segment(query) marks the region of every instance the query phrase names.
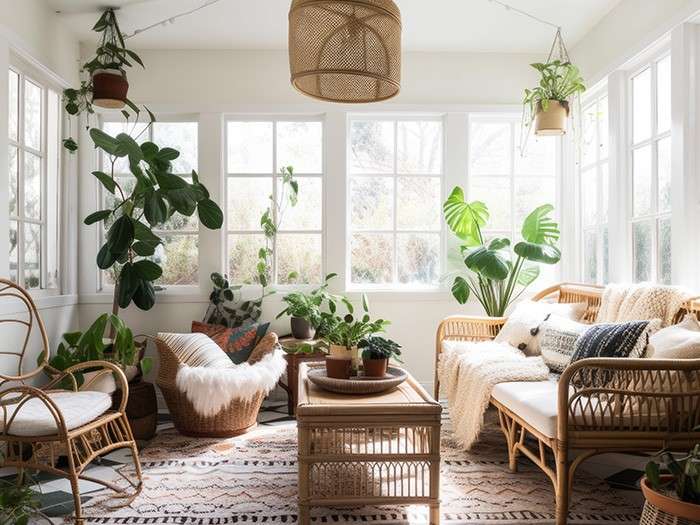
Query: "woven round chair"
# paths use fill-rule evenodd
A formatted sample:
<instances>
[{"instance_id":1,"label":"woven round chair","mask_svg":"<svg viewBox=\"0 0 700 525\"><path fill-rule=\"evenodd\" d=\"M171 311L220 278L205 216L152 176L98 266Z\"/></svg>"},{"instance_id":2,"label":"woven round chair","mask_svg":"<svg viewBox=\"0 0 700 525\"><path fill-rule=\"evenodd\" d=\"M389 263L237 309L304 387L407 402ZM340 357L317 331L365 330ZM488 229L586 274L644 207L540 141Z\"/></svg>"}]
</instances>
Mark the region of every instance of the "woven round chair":
<instances>
[{"instance_id":1,"label":"woven round chair","mask_svg":"<svg viewBox=\"0 0 700 525\"><path fill-rule=\"evenodd\" d=\"M177 388L176 379L179 367L185 363L179 358L165 342L155 339L160 358L160 366L157 378L157 384L161 390L173 420L175 428L184 435L195 437L231 437L246 433L255 427L258 413L266 395L266 391L261 391L247 399L236 398L227 406L214 416L208 417L203 416L197 412L185 393Z\"/></svg>"}]
</instances>

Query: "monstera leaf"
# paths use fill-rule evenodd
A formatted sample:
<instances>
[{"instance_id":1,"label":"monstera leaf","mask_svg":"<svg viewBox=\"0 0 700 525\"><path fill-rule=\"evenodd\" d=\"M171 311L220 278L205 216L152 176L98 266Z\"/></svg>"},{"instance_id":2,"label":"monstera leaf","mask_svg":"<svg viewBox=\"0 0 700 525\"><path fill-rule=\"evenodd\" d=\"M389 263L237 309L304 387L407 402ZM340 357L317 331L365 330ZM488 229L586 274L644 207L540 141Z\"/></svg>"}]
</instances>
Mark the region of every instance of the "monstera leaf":
<instances>
[{"instance_id":1,"label":"monstera leaf","mask_svg":"<svg viewBox=\"0 0 700 525\"><path fill-rule=\"evenodd\" d=\"M547 264L556 264L561 258L561 253L558 247L547 244L538 244L523 241L515 245L514 250L516 254L529 261Z\"/></svg>"},{"instance_id":2,"label":"monstera leaf","mask_svg":"<svg viewBox=\"0 0 700 525\"><path fill-rule=\"evenodd\" d=\"M479 201L474 201L470 203L465 201L463 190L459 187L455 187L446 201L443 206L444 215L449 228L461 239L465 241L468 246L476 246L482 243L480 230L486 223L489 217L488 209L484 203Z\"/></svg>"},{"instance_id":3,"label":"monstera leaf","mask_svg":"<svg viewBox=\"0 0 700 525\"><path fill-rule=\"evenodd\" d=\"M551 244L557 241L560 235L560 231L557 224L549 215L555 208L549 204L545 204L532 211L524 220L521 233L524 240L530 243L541 244L545 243Z\"/></svg>"},{"instance_id":4,"label":"monstera leaf","mask_svg":"<svg viewBox=\"0 0 700 525\"><path fill-rule=\"evenodd\" d=\"M505 280L508 276L510 272L509 261L500 254L498 250L490 249L482 246L471 251L465 259L465 263L468 268L478 274L488 279L499 281Z\"/></svg>"}]
</instances>

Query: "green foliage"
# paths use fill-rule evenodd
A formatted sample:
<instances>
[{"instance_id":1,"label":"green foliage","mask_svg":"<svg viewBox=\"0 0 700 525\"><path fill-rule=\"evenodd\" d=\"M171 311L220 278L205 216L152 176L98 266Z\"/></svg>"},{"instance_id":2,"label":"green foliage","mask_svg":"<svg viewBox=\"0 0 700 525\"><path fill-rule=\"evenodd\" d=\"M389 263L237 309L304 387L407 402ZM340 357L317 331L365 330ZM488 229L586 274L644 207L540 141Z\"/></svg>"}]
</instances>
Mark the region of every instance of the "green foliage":
<instances>
[{"instance_id":1,"label":"green foliage","mask_svg":"<svg viewBox=\"0 0 700 525\"><path fill-rule=\"evenodd\" d=\"M210 199L208 190L199 180L197 173L193 170L191 183L171 172L171 162L179 157L179 152L172 148L161 148L150 141L139 145L129 134L121 133L114 137L97 128L92 128L90 135L96 146L108 155L111 163L110 174L98 171L92 173L104 188L115 196L113 208L95 211L84 219L85 224L113 221L107 232L105 244L99 250L96 261L99 268L105 270L116 267L115 299L120 308L127 308L132 302L142 310L149 310L155 303L155 288L153 282L162 276L162 267L146 258L151 257L162 240L153 231L178 214L191 217L197 211L201 222L206 228L217 229L223 225L223 211ZM136 180L130 193L125 192L126 185L117 181L114 172L115 161L120 158L128 158L131 173Z\"/></svg>"},{"instance_id":2,"label":"green foliage","mask_svg":"<svg viewBox=\"0 0 700 525\"><path fill-rule=\"evenodd\" d=\"M37 523L34 518L41 516L46 522L51 523L44 515L39 512L40 501L37 496L37 492L31 488L31 484L27 480L27 476L22 476L19 482L5 479L0 479L0 525L27 525L32 518L32 523Z\"/></svg>"},{"instance_id":3,"label":"green foliage","mask_svg":"<svg viewBox=\"0 0 700 525\"><path fill-rule=\"evenodd\" d=\"M95 52L95 56L81 66L81 73L84 78L81 82L79 88L68 88L63 91L63 102L66 112L70 115L76 116L86 112L89 117L96 112L92 104L93 88L92 74L97 70L104 69L118 70L124 75L126 68L132 67L134 62L144 68L145 67L140 57L134 52L126 48L124 38L119 26L116 15L112 8L104 10L92 30L100 34L98 47ZM126 99L126 104L129 109L121 111L127 120L131 117L131 112L138 118L141 110L131 101ZM72 153L78 149L78 145L72 137L63 141L64 147ZM153 114L146 108L151 122L155 121Z\"/></svg>"},{"instance_id":4,"label":"green foliage","mask_svg":"<svg viewBox=\"0 0 700 525\"><path fill-rule=\"evenodd\" d=\"M374 334L383 332L390 323L388 320L379 319L372 321L369 314L369 306L367 298L363 293L362 298L363 317L356 319L349 313L342 317L329 313L322 313L322 321L324 325L325 332L322 338L326 345L337 345L344 346L348 349L358 345L361 341Z\"/></svg>"},{"instance_id":5,"label":"green foliage","mask_svg":"<svg viewBox=\"0 0 700 525\"><path fill-rule=\"evenodd\" d=\"M481 230L488 223L489 211L485 204L479 201L466 202L462 188L455 187L443 206L446 222L450 230L464 243L460 246L461 258L468 271L455 276L451 290L454 297L461 304L465 304L473 293L489 316L502 316L508 307L539 275L539 264L556 264L562 255L556 245L560 232L557 224L551 217L553 206L546 204L535 209L524 220L521 232L523 240L511 248L511 241L507 238L494 238L486 241Z\"/></svg>"},{"instance_id":6,"label":"green foliage","mask_svg":"<svg viewBox=\"0 0 700 525\"><path fill-rule=\"evenodd\" d=\"M283 297L282 301L286 303L287 307L276 316L277 319L285 315L302 318L308 321L317 330L317 337L323 337L329 321L323 317L322 307L325 304L330 315L334 315L336 313L339 303L343 303L349 312L353 313L353 305L343 296L330 293L328 289L330 281L338 275L335 273L331 273L325 276L324 282L321 286L313 290L308 294L301 292L293 292L288 294Z\"/></svg>"},{"instance_id":7,"label":"green foliage","mask_svg":"<svg viewBox=\"0 0 700 525\"><path fill-rule=\"evenodd\" d=\"M700 444L696 444L686 456L677 459L668 451L662 451L659 455L660 462L650 461L646 466L645 472L650 485L655 491L663 493L668 492L674 493L678 499L684 502L700 505ZM663 480L661 476L665 474L670 475L669 479Z\"/></svg>"},{"instance_id":8,"label":"green foliage","mask_svg":"<svg viewBox=\"0 0 700 525\"><path fill-rule=\"evenodd\" d=\"M540 80L538 86L532 89L525 89L524 104L529 106L531 114L535 115L538 105L546 112L550 99L566 104L573 95L583 93L586 89L578 68L569 62L557 60L546 63L534 63L530 65L540 73Z\"/></svg>"},{"instance_id":9,"label":"green foliage","mask_svg":"<svg viewBox=\"0 0 700 525\"><path fill-rule=\"evenodd\" d=\"M401 345L389 339L380 336L372 335L358 343L358 348L362 350L362 357L365 359L389 359L393 358L398 361L402 362L399 357L401 354Z\"/></svg>"},{"instance_id":10,"label":"green foliage","mask_svg":"<svg viewBox=\"0 0 700 525\"><path fill-rule=\"evenodd\" d=\"M245 301L229 306L227 304L238 300L241 286L233 286L229 284L228 276L215 272L210 277L213 287L209 297L210 303L204 318L204 322L211 324L216 324L228 327L238 327L250 322L254 322L260 319L262 299Z\"/></svg>"}]
</instances>

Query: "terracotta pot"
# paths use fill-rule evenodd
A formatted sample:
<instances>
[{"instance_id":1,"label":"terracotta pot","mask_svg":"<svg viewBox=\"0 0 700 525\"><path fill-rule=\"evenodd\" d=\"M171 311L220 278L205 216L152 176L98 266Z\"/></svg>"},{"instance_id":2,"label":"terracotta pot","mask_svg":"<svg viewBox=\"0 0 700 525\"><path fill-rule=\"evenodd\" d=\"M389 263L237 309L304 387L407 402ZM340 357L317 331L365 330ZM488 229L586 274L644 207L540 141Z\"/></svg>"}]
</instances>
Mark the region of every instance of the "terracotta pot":
<instances>
[{"instance_id":1,"label":"terracotta pot","mask_svg":"<svg viewBox=\"0 0 700 525\"><path fill-rule=\"evenodd\" d=\"M328 378L341 379L349 379L351 374L352 363L351 359L343 357L327 356L325 358L326 371Z\"/></svg>"},{"instance_id":2,"label":"terracotta pot","mask_svg":"<svg viewBox=\"0 0 700 525\"><path fill-rule=\"evenodd\" d=\"M120 109L124 108L129 86L126 74L117 69L99 69L94 72L92 77L93 83L93 98L92 103L97 106L109 109Z\"/></svg>"},{"instance_id":3,"label":"terracotta pot","mask_svg":"<svg viewBox=\"0 0 700 525\"><path fill-rule=\"evenodd\" d=\"M645 498L649 504L666 513L678 518L683 518L690 521L697 520L700 515L700 505L684 502L669 496L654 491L648 483L647 477L643 477L641 484L641 488ZM663 476L660 478L664 481L670 479L670 476Z\"/></svg>"},{"instance_id":4,"label":"terracotta pot","mask_svg":"<svg viewBox=\"0 0 700 525\"><path fill-rule=\"evenodd\" d=\"M291 327L292 336L296 339L305 340L312 339L315 335L316 330L314 329L309 321L303 318L293 316L290 321Z\"/></svg>"},{"instance_id":5,"label":"terracotta pot","mask_svg":"<svg viewBox=\"0 0 700 525\"><path fill-rule=\"evenodd\" d=\"M356 346L350 348L340 345L331 344L329 347L329 355L336 357L343 357L351 359L352 363L352 368L355 373L359 369L359 361L358 350Z\"/></svg>"},{"instance_id":6,"label":"terracotta pot","mask_svg":"<svg viewBox=\"0 0 700 525\"><path fill-rule=\"evenodd\" d=\"M567 125L567 121L569 113L569 106L568 102L561 103L555 100L549 100L547 110L543 109L541 103L538 103L535 119L535 135L562 135L566 133Z\"/></svg>"},{"instance_id":7,"label":"terracotta pot","mask_svg":"<svg viewBox=\"0 0 700 525\"><path fill-rule=\"evenodd\" d=\"M382 377L386 376L387 372L388 364L388 359L373 359L363 358L363 365L364 375L368 377Z\"/></svg>"}]
</instances>

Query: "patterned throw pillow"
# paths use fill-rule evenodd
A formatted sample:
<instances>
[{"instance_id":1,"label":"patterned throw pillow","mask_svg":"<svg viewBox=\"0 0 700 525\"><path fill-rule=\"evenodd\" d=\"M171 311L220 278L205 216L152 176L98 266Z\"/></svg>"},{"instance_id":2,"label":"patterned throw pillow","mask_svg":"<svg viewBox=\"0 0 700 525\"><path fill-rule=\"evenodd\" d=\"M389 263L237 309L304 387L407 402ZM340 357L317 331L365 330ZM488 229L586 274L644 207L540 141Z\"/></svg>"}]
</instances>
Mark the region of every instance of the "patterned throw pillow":
<instances>
[{"instance_id":1,"label":"patterned throw pillow","mask_svg":"<svg viewBox=\"0 0 700 525\"><path fill-rule=\"evenodd\" d=\"M562 373L570 363L575 350L575 345L578 338L591 327L590 325L577 322L569 319L556 316L552 316L540 325L540 348L542 357L545 362L551 371L557 373Z\"/></svg>"},{"instance_id":2,"label":"patterned throw pillow","mask_svg":"<svg viewBox=\"0 0 700 525\"><path fill-rule=\"evenodd\" d=\"M234 364L239 364L248 361L251 354L258 343L265 335L269 327L269 323L255 323L243 327L233 328L225 349L225 351Z\"/></svg>"},{"instance_id":3,"label":"patterned throw pillow","mask_svg":"<svg viewBox=\"0 0 700 525\"><path fill-rule=\"evenodd\" d=\"M173 353L184 363L191 367L226 368L231 368L233 365L219 346L206 335L201 333L182 334L174 333L158 333L157 339L162 343L168 346Z\"/></svg>"},{"instance_id":4,"label":"patterned throw pillow","mask_svg":"<svg viewBox=\"0 0 700 525\"><path fill-rule=\"evenodd\" d=\"M232 334L233 329L221 325L209 324L202 322L193 321L191 327L191 333L204 333L215 342L217 343L222 350L226 351L228 341Z\"/></svg>"},{"instance_id":5,"label":"patterned throw pillow","mask_svg":"<svg viewBox=\"0 0 700 525\"><path fill-rule=\"evenodd\" d=\"M661 324L660 319L641 321L634 321L622 323L606 323L593 325L576 340L574 355L571 360L572 363L581 359L596 357L630 357L635 358L643 356L651 334L659 329Z\"/></svg>"},{"instance_id":6,"label":"patterned throw pillow","mask_svg":"<svg viewBox=\"0 0 700 525\"><path fill-rule=\"evenodd\" d=\"M247 362L251 365L255 364L260 361L269 354L274 352L279 346L277 333L270 332L261 339L255 347L248 359Z\"/></svg>"}]
</instances>

